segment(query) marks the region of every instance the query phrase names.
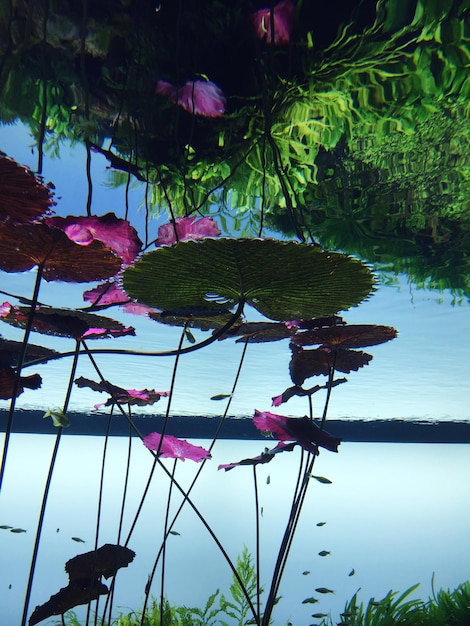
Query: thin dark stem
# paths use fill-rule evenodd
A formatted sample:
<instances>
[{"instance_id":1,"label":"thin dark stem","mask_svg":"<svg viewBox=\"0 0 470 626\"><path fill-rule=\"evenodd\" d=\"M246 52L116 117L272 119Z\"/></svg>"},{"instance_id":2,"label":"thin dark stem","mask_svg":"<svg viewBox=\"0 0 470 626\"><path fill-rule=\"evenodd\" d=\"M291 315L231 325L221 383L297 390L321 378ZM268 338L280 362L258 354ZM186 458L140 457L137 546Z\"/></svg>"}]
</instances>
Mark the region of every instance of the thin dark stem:
<instances>
[{"instance_id":1,"label":"thin dark stem","mask_svg":"<svg viewBox=\"0 0 470 626\"><path fill-rule=\"evenodd\" d=\"M162 556L161 586L160 591L160 624L164 625L163 624L164 610L164 590L165 576L166 554L166 538L163 543L164 545ZM173 481L175 475L177 463L177 459L175 459L173 464L172 475L172 480L170 483L165 514L164 527L164 537L166 537L167 533L169 519L171 498L172 497ZM146 601L148 597L146 593ZM144 617L145 611L144 610L143 615ZM152 573L153 576L155 570Z\"/></svg>"},{"instance_id":2,"label":"thin dark stem","mask_svg":"<svg viewBox=\"0 0 470 626\"><path fill-rule=\"evenodd\" d=\"M255 517L256 539L256 588L257 610L258 617L260 614L261 593L260 580L260 521L259 496L257 480L256 465L253 465L253 476L255 500Z\"/></svg>"},{"instance_id":3,"label":"thin dark stem","mask_svg":"<svg viewBox=\"0 0 470 626\"><path fill-rule=\"evenodd\" d=\"M186 354L210 345L216 341L223 335L237 322L243 311L245 301L242 297L238 304L235 312L227 323L222 327L216 331L208 338L200 342L181 349L180 351L176 350L153 352L135 350L105 349L87 349L79 353L88 355L97 354L117 354L124 355L128 354L142 356L175 356L179 354ZM27 367L66 357L73 356L74 352L66 352L31 361L27 365Z\"/></svg>"},{"instance_id":4,"label":"thin dark stem","mask_svg":"<svg viewBox=\"0 0 470 626\"><path fill-rule=\"evenodd\" d=\"M301 484L297 483L296 491L299 492L295 495L293 504L278 555L272 580L271 587L266 604L265 611L263 615L262 626L268 626L279 589L285 567L305 499L316 457L316 455L310 455L308 456ZM327 389L327 394L324 407L321 424L322 429L325 423L332 389L335 370L336 354L335 352L332 365L329 370ZM310 395L309 400L310 418L313 419L313 408Z\"/></svg>"},{"instance_id":5,"label":"thin dark stem","mask_svg":"<svg viewBox=\"0 0 470 626\"><path fill-rule=\"evenodd\" d=\"M36 534L26 592L25 596L21 626L25 626L26 622L35 570L40 541L48 497L54 469L59 447L63 427L59 427L57 433L53 451L46 480L40 512L38 521ZM67 412L69 402L71 394L79 356L79 343L77 341L75 357L73 361L67 390L63 408L63 414Z\"/></svg>"},{"instance_id":6,"label":"thin dark stem","mask_svg":"<svg viewBox=\"0 0 470 626\"><path fill-rule=\"evenodd\" d=\"M5 433L2 460L0 471L0 491L4 476L8 449L12 426L18 392L20 385L20 378L25 358L30 334L33 323L34 315L37 303L42 276L43 266L40 264L37 269L36 277L30 309L19 356L16 370L16 377L13 387L12 394L7 421L5 428Z\"/></svg>"}]
</instances>

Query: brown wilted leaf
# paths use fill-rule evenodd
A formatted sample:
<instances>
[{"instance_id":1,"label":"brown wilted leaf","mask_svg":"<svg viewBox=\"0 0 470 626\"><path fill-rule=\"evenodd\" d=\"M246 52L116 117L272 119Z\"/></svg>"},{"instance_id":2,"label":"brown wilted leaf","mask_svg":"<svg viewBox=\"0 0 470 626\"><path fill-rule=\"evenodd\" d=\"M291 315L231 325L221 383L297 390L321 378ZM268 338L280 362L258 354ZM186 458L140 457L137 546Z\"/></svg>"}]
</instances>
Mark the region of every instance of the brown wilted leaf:
<instances>
[{"instance_id":1,"label":"brown wilted leaf","mask_svg":"<svg viewBox=\"0 0 470 626\"><path fill-rule=\"evenodd\" d=\"M14 223L20 223L31 222L39 217L51 212L51 208L55 203L52 198L52 185L46 185L41 178L33 174L27 167L20 165L0 151L0 221L10 221Z\"/></svg>"},{"instance_id":2,"label":"brown wilted leaf","mask_svg":"<svg viewBox=\"0 0 470 626\"><path fill-rule=\"evenodd\" d=\"M84 246L79 245L70 240L62 230L48 226L42 223L17 225L8 222L0 224L0 269L10 273L27 271L36 265L42 265L42 275L47 281L88 282L108 278L116 274L121 266L121 259L103 244L98 241L93 241L90 245Z\"/></svg>"},{"instance_id":3,"label":"brown wilted leaf","mask_svg":"<svg viewBox=\"0 0 470 626\"><path fill-rule=\"evenodd\" d=\"M325 346L347 348L355 348L366 347L380 344L393 339L397 336L397 330L393 327L381 325L345 325L341 326L334 326L327 328L320 328L298 333L293 336L291 341L297 345L302 346L319 344Z\"/></svg>"},{"instance_id":4,"label":"brown wilted leaf","mask_svg":"<svg viewBox=\"0 0 470 626\"><path fill-rule=\"evenodd\" d=\"M344 349L339 349L335 351L324 347L312 350L303 350L293 353L289 366L291 378L295 385L302 385L305 380L310 377L320 375L328 375L330 369L335 363L335 369L340 372L349 373L352 371L356 371L371 361L373 356L363 352Z\"/></svg>"}]
</instances>

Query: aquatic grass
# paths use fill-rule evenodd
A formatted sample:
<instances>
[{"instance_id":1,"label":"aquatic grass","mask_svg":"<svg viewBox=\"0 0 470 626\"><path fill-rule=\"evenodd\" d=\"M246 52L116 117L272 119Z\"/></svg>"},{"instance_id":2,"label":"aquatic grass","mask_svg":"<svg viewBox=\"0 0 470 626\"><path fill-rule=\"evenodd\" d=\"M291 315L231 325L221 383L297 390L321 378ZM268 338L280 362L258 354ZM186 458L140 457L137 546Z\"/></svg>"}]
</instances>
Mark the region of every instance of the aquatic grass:
<instances>
[{"instance_id":1,"label":"aquatic grass","mask_svg":"<svg viewBox=\"0 0 470 626\"><path fill-rule=\"evenodd\" d=\"M372 597L367 603L358 600L358 591L346 604L338 622L331 617L321 620L321 626L371 626L395 626L399 624L405 626L466 626L470 621L470 582L464 582L452 590L441 589L426 601L422 599L406 599L418 589L419 584L415 584L400 594L391 590L380 601Z\"/></svg>"}]
</instances>

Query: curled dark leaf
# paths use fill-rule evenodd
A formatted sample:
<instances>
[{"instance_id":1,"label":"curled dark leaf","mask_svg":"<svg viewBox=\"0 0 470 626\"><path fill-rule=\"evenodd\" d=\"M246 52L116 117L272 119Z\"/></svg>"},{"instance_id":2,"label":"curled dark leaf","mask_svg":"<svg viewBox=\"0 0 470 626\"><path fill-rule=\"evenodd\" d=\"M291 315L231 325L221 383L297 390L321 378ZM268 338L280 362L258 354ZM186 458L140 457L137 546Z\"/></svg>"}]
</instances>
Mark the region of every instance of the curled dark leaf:
<instances>
[{"instance_id":1,"label":"curled dark leaf","mask_svg":"<svg viewBox=\"0 0 470 626\"><path fill-rule=\"evenodd\" d=\"M0 399L9 399L13 397L15 382L17 375L14 369L10 367L5 367L0 370ZM18 396L27 388L35 390L41 387L42 379L39 374L33 374L28 376L20 376L16 396Z\"/></svg>"},{"instance_id":2,"label":"curled dark leaf","mask_svg":"<svg viewBox=\"0 0 470 626\"><path fill-rule=\"evenodd\" d=\"M333 350L325 347L321 347L313 350L304 350L300 349L293 352L289 368L292 381L297 385L302 385L306 379L312 376L323 375L328 375L331 367L334 365L336 370L346 373L357 370L366 365L373 359L372 355L359 351L344 349Z\"/></svg>"},{"instance_id":3,"label":"curled dark leaf","mask_svg":"<svg viewBox=\"0 0 470 626\"><path fill-rule=\"evenodd\" d=\"M273 459L276 454L287 451L292 451L296 444L296 442L288 444L281 442L271 449L267 449L259 455L255 457L247 459L244 459L238 462L227 464L222 464L218 466L218 469L224 469L225 471L229 471L235 467L245 465L255 465L269 463Z\"/></svg>"},{"instance_id":4,"label":"curled dark leaf","mask_svg":"<svg viewBox=\"0 0 470 626\"><path fill-rule=\"evenodd\" d=\"M71 241L63 231L42 223L21 225L16 225L9 223L0 223L0 269L9 272L24 272L37 265L42 266L42 275L47 281L88 282L108 278L116 274L121 266L121 259L102 243L94 240L89 246L82 246Z\"/></svg>"},{"instance_id":5,"label":"curled dark leaf","mask_svg":"<svg viewBox=\"0 0 470 626\"><path fill-rule=\"evenodd\" d=\"M75 310L49 307L37 307L33 317L32 330L43 334L80 339L91 339L122 336L127 335L136 335L133 327L126 327L121 323L110 318ZM0 319L14 326L25 328L27 324L30 311L30 307L18 307L5 302L0 308Z\"/></svg>"},{"instance_id":6,"label":"curled dark leaf","mask_svg":"<svg viewBox=\"0 0 470 626\"><path fill-rule=\"evenodd\" d=\"M277 341L291 337L294 331L290 329L282 322L245 322L231 327L219 340L226 339L230 337L239 337L236 342L239 343L260 343Z\"/></svg>"},{"instance_id":7,"label":"curled dark leaf","mask_svg":"<svg viewBox=\"0 0 470 626\"><path fill-rule=\"evenodd\" d=\"M0 187L2 191L0 195L0 221L10 221L14 223L21 223L30 222L45 214L50 213L52 207L55 203L52 197L52 184L46 185L40 177L34 174L28 168L17 163L0 151Z\"/></svg>"},{"instance_id":8,"label":"curled dark leaf","mask_svg":"<svg viewBox=\"0 0 470 626\"><path fill-rule=\"evenodd\" d=\"M18 363L18 358L21 352L23 344L20 342L0 338L0 368L4 366L16 366ZM54 358L58 353L55 351L38 345L28 344L25 355L24 364L26 364L37 359L45 360L49 357Z\"/></svg>"},{"instance_id":9,"label":"curled dark leaf","mask_svg":"<svg viewBox=\"0 0 470 626\"><path fill-rule=\"evenodd\" d=\"M143 406L152 405L164 397L168 396L168 392L157 392L154 390L142 389L144 390L125 389L112 384L107 381L103 381L98 383L80 376L74 381L77 386L81 388L87 387L95 391L108 393L111 397L104 403L95 405L95 409L101 406L110 406L114 404L125 404Z\"/></svg>"},{"instance_id":10,"label":"curled dark leaf","mask_svg":"<svg viewBox=\"0 0 470 626\"><path fill-rule=\"evenodd\" d=\"M365 347L380 344L393 339L397 336L397 331L394 327L379 325L343 325L309 330L304 332L297 333L292 337L291 341L297 345L302 346L319 344L330 347L353 348Z\"/></svg>"}]
</instances>

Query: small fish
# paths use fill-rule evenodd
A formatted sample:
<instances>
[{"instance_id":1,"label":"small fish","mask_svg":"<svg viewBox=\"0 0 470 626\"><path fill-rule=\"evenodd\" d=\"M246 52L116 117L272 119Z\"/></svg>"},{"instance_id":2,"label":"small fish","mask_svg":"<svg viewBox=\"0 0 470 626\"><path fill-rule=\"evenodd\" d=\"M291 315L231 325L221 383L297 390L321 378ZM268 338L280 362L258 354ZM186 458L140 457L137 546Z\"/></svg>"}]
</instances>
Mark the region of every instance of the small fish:
<instances>
[{"instance_id":1,"label":"small fish","mask_svg":"<svg viewBox=\"0 0 470 626\"><path fill-rule=\"evenodd\" d=\"M59 533L60 529L61 528L57 528L56 531L56 533Z\"/></svg>"},{"instance_id":2,"label":"small fish","mask_svg":"<svg viewBox=\"0 0 470 626\"><path fill-rule=\"evenodd\" d=\"M219 401L231 397L231 394L217 394L213 396L210 399L214 401Z\"/></svg>"},{"instance_id":3,"label":"small fish","mask_svg":"<svg viewBox=\"0 0 470 626\"><path fill-rule=\"evenodd\" d=\"M323 521L318 523L317 522L316 526L321 527L327 524L326 523L326 522Z\"/></svg>"},{"instance_id":4,"label":"small fish","mask_svg":"<svg viewBox=\"0 0 470 626\"><path fill-rule=\"evenodd\" d=\"M355 570L356 569L352 568L348 575L350 577L354 575L355 574Z\"/></svg>"},{"instance_id":5,"label":"small fish","mask_svg":"<svg viewBox=\"0 0 470 626\"><path fill-rule=\"evenodd\" d=\"M323 557L327 556L331 554L331 552L326 550L323 550L318 553L319 556Z\"/></svg>"},{"instance_id":6,"label":"small fish","mask_svg":"<svg viewBox=\"0 0 470 626\"><path fill-rule=\"evenodd\" d=\"M9 584L8 589L12 589L12 584Z\"/></svg>"},{"instance_id":7,"label":"small fish","mask_svg":"<svg viewBox=\"0 0 470 626\"><path fill-rule=\"evenodd\" d=\"M261 507L260 512L261 517L263 517L264 509L264 507Z\"/></svg>"},{"instance_id":8,"label":"small fish","mask_svg":"<svg viewBox=\"0 0 470 626\"><path fill-rule=\"evenodd\" d=\"M311 617L316 618L323 618L328 616L328 614L322 613L316 613L311 615L313 616Z\"/></svg>"},{"instance_id":9,"label":"small fish","mask_svg":"<svg viewBox=\"0 0 470 626\"><path fill-rule=\"evenodd\" d=\"M310 604L318 603L319 601L319 600L313 597L311 597L304 599L302 602L302 604L307 604L312 603Z\"/></svg>"},{"instance_id":10,"label":"small fish","mask_svg":"<svg viewBox=\"0 0 470 626\"><path fill-rule=\"evenodd\" d=\"M86 542L82 539L78 537L71 537L72 540L79 543L84 543Z\"/></svg>"},{"instance_id":11,"label":"small fish","mask_svg":"<svg viewBox=\"0 0 470 626\"><path fill-rule=\"evenodd\" d=\"M176 536L180 536L180 533L176 531L172 530L170 532L169 530L169 534Z\"/></svg>"},{"instance_id":12,"label":"small fish","mask_svg":"<svg viewBox=\"0 0 470 626\"><path fill-rule=\"evenodd\" d=\"M194 344L196 341L194 337L194 336L189 329L186 329L185 332L186 339L190 342L188 343Z\"/></svg>"},{"instance_id":13,"label":"small fish","mask_svg":"<svg viewBox=\"0 0 470 626\"><path fill-rule=\"evenodd\" d=\"M302 575L303 575L305 576L310 574L311 572L308 570L304 571L303 570Z\"/></svg>"},{"instance_id":14,"label":"small fish","mask_svg":"<svg viewBox=\"0 0 470 626\"><path fill-rule=\"evenodd\" d=\"M53 425L57 427L63 427L65 428L70 426L70 422L65 414L62 410L52 410L48 409L43 416L43 418L52 417Z\"/></svg>"},{"instance_id":15,"label":"small fish","mask_svg":"<svg viewBox=\"0 0 470 626\"><path fill-rule=\"evenodd\" d=\"M316 480L319 482L323 484L332 484L332 481L326 477L314 475L312 473L311 478L317 479Z\"/></svg>"},{"instance_id":16,"label":"small fish","mask_svg":"<svg viewBox=\"0 0 470 626\"><path fill-rule=\"evenodd\" d=\"M11 529L14 527L7 525L2 525L1 524L0 529Z\"/></svg>"},{"instance_id":17,"label":"small fish","mask_svg":"<svg viewBox=\"0 0 470 626\"><path fill-rule=\"evenodd\" d=\"M15 533L25 533L28 532L24 529L20 528L12 528L11 527L10 532Z\"/></svg>"},{"instance_id":18,"label":"small fish","mask_svg":"<svg viewBox=\"0 0 470 626\"><path fill-rule=\"evenodd\" d=\"M268 475L266 479L266 484L269 485L271 480L270 477L270 475Z\"/></svg>"},{"instance_id":19,"label":"small fish","mask_svg":"<svg viewBox=\"0 0 470 626\"><path fill-rule=\"evenodd\" d=\"M330 589L323 587L320 587L315 589L316 592L324 594L333 593L334 595L334 591Z\"/></svg>"}]
</instances>

